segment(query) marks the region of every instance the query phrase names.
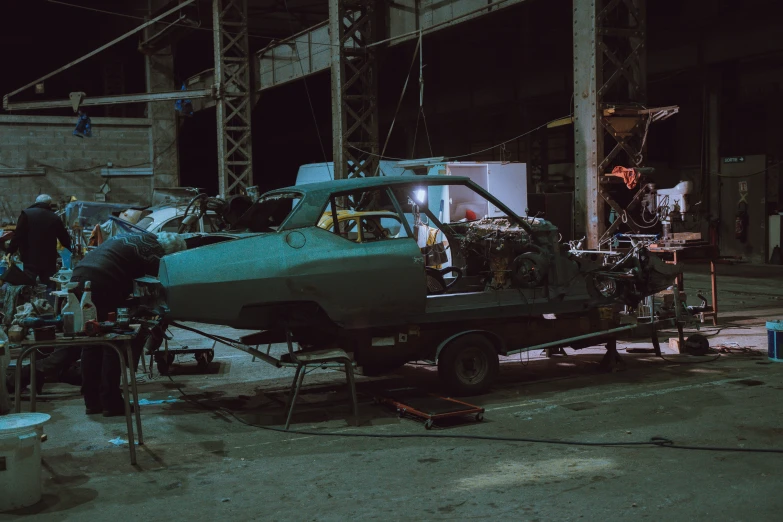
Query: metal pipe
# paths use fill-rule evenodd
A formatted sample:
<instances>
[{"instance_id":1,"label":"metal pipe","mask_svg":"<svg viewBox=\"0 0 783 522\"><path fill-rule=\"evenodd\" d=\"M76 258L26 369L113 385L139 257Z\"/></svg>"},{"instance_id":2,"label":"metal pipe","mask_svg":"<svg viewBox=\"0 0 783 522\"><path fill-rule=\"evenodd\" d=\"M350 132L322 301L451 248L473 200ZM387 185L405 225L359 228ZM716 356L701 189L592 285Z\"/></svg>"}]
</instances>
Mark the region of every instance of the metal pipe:
<instances>
[{"instance_id":1,"label":"metal pipe","mask_svg":"<svg viewBox=\"0 0 783 522\"><path fill-rule=\"evenodd\" d=\"M199 334L209 339L250 354L276 367L281 367L281 362L277 359L268 355L263 352L227 338L223 338L219 336L215 336L191 327L172 321L169 325Z\"/></svg>"},{"instance_id":2,"label":"metal pipe","mask_svg":"<svg viewBox=\"0 0 783 522\"><path fill-rule=\"evenodd\" d=\"M636 328L637 324L633 324L611 329L559 340L510 351L505 353L504 355L512 355L523 352L563 345L571 342L588 339L593 337L597 337L609 334L616 333Z\"/></svg>"},{"instance_id":3,"label":"metal pipe","mask_svg":"<svg viewBox=\"0 0 783 522\"><path fill-rule=\"evenodd\" d=\"M127 94L123 95L106 96L86 97L81 101L80 106L97 106L130 103L143 103L159 101L172 101L186 98L193 99L208 98L213 96L212 89L201 89L192 91L173 91L150 93ZM60 100L33 101L27 102L8 102L4 100L4 109L9 111L22 110L30 110L65 107L72 107L71 100L60 99Z\"/></svg>"}]
</instances>

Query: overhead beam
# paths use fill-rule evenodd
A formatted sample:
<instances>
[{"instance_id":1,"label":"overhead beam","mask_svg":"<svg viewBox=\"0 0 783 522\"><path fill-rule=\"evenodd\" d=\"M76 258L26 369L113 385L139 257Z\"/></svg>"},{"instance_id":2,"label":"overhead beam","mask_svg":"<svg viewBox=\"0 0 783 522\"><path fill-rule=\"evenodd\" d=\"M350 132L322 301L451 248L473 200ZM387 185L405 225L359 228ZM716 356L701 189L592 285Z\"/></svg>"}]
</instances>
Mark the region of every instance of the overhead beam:
<instances>
[{"instance_id":1,"label":"overhead beam","mask_svg":"<svg viewBox=\"0 0 783 522\"><path fill-rule=\"evenodd\" d=\"M211 89L200 89L202 90L184 91L180 90L176 91L119 95L107 96L85 97L78 106L100 106L117 104L142 103L165 101L173 101L186 98L193 99L207 98L212 97L215 92ZM22 102L9 102L4 99L3 109L10 111L33 110L68 107L72 107L72 101L68 99Z\"/></svg>"},{"instance_id":2,"label":"overhead beam","mask_svg":"<svg viewBox=\"0 0 783 522\"><path fill-rule=\"evenodd\" d=\"M287 83L330 68L331 62L332 41L329 31L329 21L326 20L307 30L285 39L275 42L256 54L257 66L257 89L262 90Z\"/></svg>"},{"instance_id":3,"label":"overhead beam","mask_svg":"<svg viewBox=\"0 0 783 522\"><path fill-rule=\"evenodd\" d=\"M383 17L386 21L386 32L390 35L386 39L370 43L368 47L382 47L399 45L417 37L420 31L425 35L494 13L498 10L520 4L527 0L446 0L438 2L430 2L424 7L421 0L399 0L395 2L377 2L378 9L384 9ZM257 89L261 91L299 79L331 68L331 54L328 48L331 44L327 20L291 37L275 42L256 53L258 75Z\"/></svg>"}]
</instances>

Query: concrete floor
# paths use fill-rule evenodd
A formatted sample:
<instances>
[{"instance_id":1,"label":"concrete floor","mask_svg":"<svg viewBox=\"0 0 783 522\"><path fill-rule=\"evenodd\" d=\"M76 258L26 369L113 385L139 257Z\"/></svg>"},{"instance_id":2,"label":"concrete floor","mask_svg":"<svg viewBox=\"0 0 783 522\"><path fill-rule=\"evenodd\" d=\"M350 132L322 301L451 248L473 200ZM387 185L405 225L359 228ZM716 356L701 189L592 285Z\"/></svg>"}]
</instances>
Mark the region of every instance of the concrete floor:
<instances>
[{"instance_id":1,"label":"concrete floor","mask_svg":"<svg viewBox=\"0 0 783 522\"><path fill-rule=\"evenodd\" d=\"M117 446L110 440L126 438L124 418L86 417L79 396L42 402L38 410L52 415L43 449L45 494L39 505L0 516L0 521L28 518L37 520L213 520L229 516L239 520L343 520L347 519L436 520L490 519L543 520L625 520L636 517L663 520L777 520L782 507L783 454L696 451L650 447L596 447L470 440L344 438L277 433L246 425L281 426L283 422L282 392L289 385L292 372L272 368L238 351L219 348L209 375L197 374L194 362L185 358L175 368L173 380L157 377L140 385L141 398L162 403L142 406L146 445L139 448L139 465L131 468L126 444ZM362 426L351 428L341 372L316 372L304 381L309 385L295 416L295 429L372 434L484 435L582 441L644 441L660 435L682 444L705 446L783 448L783 365L767 362L764 320L783 317L783 271L775 267L720 266L721 329L705 328L713 345L754 349L751 353L729 354L706 364L682 364L676 354L666 361L649 354L626 354L627 371L609 374L596 372L603 349L568 350L568 358L513 357L503 361L499 383L491 393L468 400L487 408L484 423L468 422L432 431L372 403L369 393L374 386L407 384L437 389L433 368L410 365L386 379L360 379ZM686 275L686 289L710 289L706 273L700 268ZM624 340L619 348L652 346ZM69 386L59 385L51 391L74 391ZM179 387L191 400L182 400Z\"/></svg>"}]
</instances>

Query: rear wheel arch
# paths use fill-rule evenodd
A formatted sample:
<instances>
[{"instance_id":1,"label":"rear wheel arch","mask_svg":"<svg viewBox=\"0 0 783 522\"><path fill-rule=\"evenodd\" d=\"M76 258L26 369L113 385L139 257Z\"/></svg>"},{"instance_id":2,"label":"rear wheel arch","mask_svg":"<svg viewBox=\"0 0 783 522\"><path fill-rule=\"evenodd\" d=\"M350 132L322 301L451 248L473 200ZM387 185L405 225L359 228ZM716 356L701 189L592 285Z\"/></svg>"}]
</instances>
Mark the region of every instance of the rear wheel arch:
<instances>
[{"instance_id":1,"label":"rear wheel arch","mask_svg":"<svg viewBox=\"0 0 783 522\"><path fill-rule=\"evenodd\" d=\"M493 346L498 355L505 353L505 343L499 335L493 332L486 330L474 329L460 332L452 335L441 342L438 346L435 354L434 361L437 362L444 348L457 339L466 335L477 334L481 335L487 338L488 340Z\"/></svg>"}]
</instances>

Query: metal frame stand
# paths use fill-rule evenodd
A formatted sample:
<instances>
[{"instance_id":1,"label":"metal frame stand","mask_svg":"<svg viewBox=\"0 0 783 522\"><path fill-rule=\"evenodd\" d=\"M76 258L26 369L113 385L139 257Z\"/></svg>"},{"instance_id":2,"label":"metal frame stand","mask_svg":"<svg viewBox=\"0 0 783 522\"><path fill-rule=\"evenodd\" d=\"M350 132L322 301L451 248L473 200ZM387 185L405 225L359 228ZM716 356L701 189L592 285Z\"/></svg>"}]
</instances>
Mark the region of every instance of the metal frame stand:
<instances>
[{"instance_id":1,"label":"metal frame stand","mask_svg":"<svg viewBox=\"0 0 783 522\"><path fill-rule=\"evenodd\" d=\"M603 370L613 372L624 370L626 366L625 362L619 354L617 350L617 342L616 338L611 338L606 343L606 352L602 359L600 366Z\"/></svg>"},{"instance_id":2,"label":"metal frame stand","mask_svg":"<svg viewBox=\"0 0 783 522\"><path fill-rule=\"evenodd\" d=\"M136 452L130 402L132 396L135 407L135 412L138 435L138 444L143 445L143 435L135 371L126 364L126 358L132 364L133 359L131 343L131 338L115 340L108 340L97 338L81 338L70 340L59 339L55 341L44 341L32 343L25 343L25 347L17 358L15 372L15 413L21 413L21 372L23 360L30 355L30 411L34 412L36 408L36 353L38 349L50 347L60 348L65 347L81 349L85 345L101 346L116 351L120 361L127 430L131 464L136 465ZM125 344L125 352L120 348L118 344ZM130 368L130 387L127 373Z\"/></svg>"},{"instance_id":3,"label":"metal frame stand","mask_svg":"<svg viewBox=\"0 0 783 522\"><path fill-rule=\"evenodd\" d=\"M331 43L332 108L334 179L375 176L378 172L379 155L377 91L378 73L375 47L369 47L376 35L376 21L375 2L371 0L329 0L329 24Z\"/></svg>"},{"instance_id":4,"label":"metal frame stand","mask_svg":"<svg viewBox=\"0 0 783 522\"><path fill-rule=\"evenodd\" d=\"M217 116L219 188L220 195L224 197L241 193L248 187L253 186L253 168L251 126L252 98L253 93L250 66L250 55L248 34L247 0L213 0L213 33L215 72L215 87Z\"/></svg>"},{"instance_id":5,"label":"metal frame stand","mask_svg":"<svg viewBox=\"0 0 783 522\"><path fill-rule=\"evenodd\" d=\"M286 335L288 350L292 362L297 365L296 372L290 388L289 398L286 408L288 412L285 427L288 431L296 403L308 366L327 367L333 366L344 367L352 401L352 409L355 422L358 422L358 404L353 369L353 362L345 351L337 349L300 353L298 357L293 348L292 336L290 330L286 330Z\"/></svg>"}]
</instances>

